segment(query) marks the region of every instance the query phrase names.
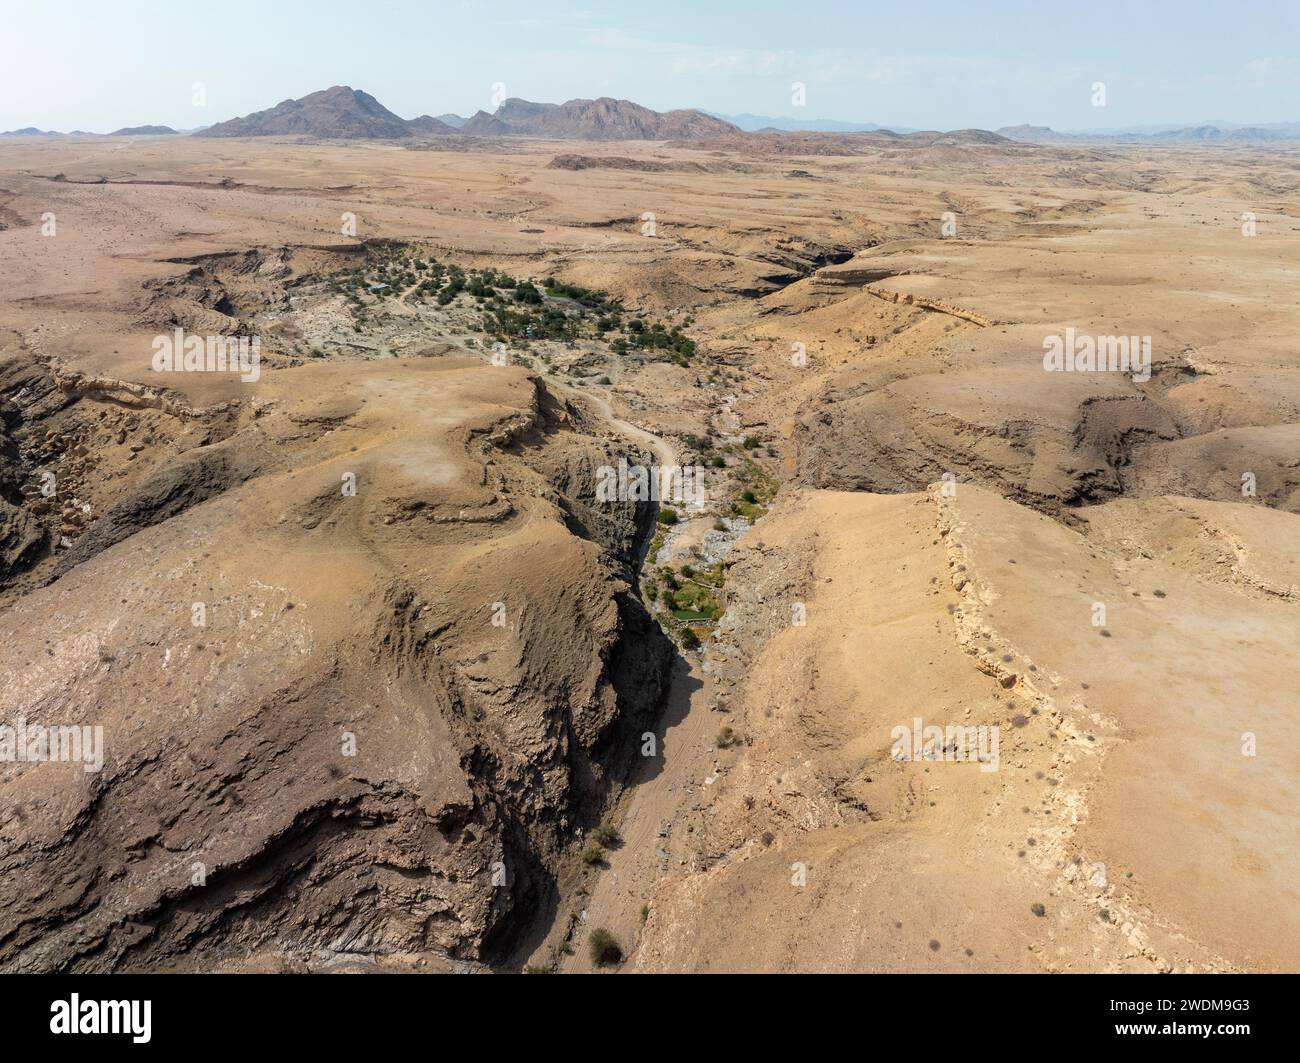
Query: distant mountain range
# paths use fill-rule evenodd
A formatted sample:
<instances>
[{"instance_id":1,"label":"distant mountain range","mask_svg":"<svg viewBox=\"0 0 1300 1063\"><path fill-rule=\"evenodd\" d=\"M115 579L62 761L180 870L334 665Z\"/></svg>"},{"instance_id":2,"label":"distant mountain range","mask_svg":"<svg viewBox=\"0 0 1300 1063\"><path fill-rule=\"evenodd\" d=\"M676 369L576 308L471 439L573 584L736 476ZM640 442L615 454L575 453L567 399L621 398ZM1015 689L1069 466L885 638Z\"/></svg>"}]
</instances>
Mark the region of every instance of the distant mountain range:
<instances>
[{"instance_id":1,"label":"distant mountain range","mask_svg":"<svg viewBox=\"0 0 1300 1063\"><path fill-rule=\"evenodd\" d=\"M1051 144L1068 143L1091 144L1156 144L1257 145L1300 141L1300 123L1273 123L1265 125L1247 126L1224 123L1176 127L1147 127L1129 130L1062 132L1043 126L1021 125L1004 127L996 131L1009 139L1029 143Z\"/></svg>"},{"instance_id":2,"label":"distant mountain range","mask_svg":"<svg viewBox=\"0 0 1300 1063\"><path fill-rule=\"evenodd\" d=\"M382 105L374 96L347 86L336 86L296 99L287 99L268 109L194 130L178 130L160 125L125 126L107 136L153 136L187 134L203 137L297 136L318 139L381 140L453 136L528 137L588 140L652 140L697 141L780 133L796 136L911 135L918 130L824 119L797 119L750 114L722 115L692 109L657 112L633 102L607 97L571 100L561 104L531 102L520 98L508 98L493 112L479 111L466 119L453 113L404 119ZM1017 125L997 129L997 135L1022 143L1259 145L1300 141L1300 122L1247 125L1216 121L1188 126L1149 126L1108 130L1058 131L1045 126ZM68 134L28 127L0 134L4 137L96 136L78 130ZM975 131L961 130L946 135L962 134L968 141Z\"/></svg>"},{"instance_id":3,"label":"distant mountain range","mask_svg":"<svg viewBox=\"0 0 1300 1063\"><path fill-rule=\"evenodd\" d=\"M344 86L337 86L294 100L286 100L269 109L212 126L194 135L208 137L234 137L296 135L327 139L395 139L416 136L527 136L570 139L637 140L694 139L737 131L731 124L694 110L656 112L630 101L607 98L568 101L562 104L538 103L516 98L507 99L492 113L480 111L466 120L452 113L436 118L426 114L408 121L396 115L367 93Z\"/></svg>"},{"instance_id":4,"label":"distant mountain range","mask_svg":"<svg viewBox=\"0 0 1300 1063\"><path fill-rule=\"evenodd\" d=\"M723 120L746 132L782 131L797 132L822 132L843 133L885 131L907 133L917 131L909 127L880 125L876 123L856 123L825 119L801 119L766 116L747 113L730 115L713 112L706 112L713 117Z\"/></svg>"},{"instance_id":5,"label":"distant mountain range","mask_svg":"<svg viewBox=\"0 0 1300 1063\"><path fill-rule=\"evenodd\" d=\"M46 137L119 136L142 136L179 135L184 132L163 125L146 125L134 127L125 127L108 134L98 134L77 130L66 133L42 130L32 127L9 131L0 132L0 137Z\"/></svg>"},{"instance_id":6,"label":"distant mountain range","mask_svg":"<svg viewBox=\"0 0 1300 1063\"><path fill-rule=\"evenodd\" d=\"M0 137L12 138L17 137L52 137L75 136L98 136L102 135L78 130L67 133L50 130L43 130L33 127L24 128L10 131L0 132Z\"/></svg>"}]
</instances>

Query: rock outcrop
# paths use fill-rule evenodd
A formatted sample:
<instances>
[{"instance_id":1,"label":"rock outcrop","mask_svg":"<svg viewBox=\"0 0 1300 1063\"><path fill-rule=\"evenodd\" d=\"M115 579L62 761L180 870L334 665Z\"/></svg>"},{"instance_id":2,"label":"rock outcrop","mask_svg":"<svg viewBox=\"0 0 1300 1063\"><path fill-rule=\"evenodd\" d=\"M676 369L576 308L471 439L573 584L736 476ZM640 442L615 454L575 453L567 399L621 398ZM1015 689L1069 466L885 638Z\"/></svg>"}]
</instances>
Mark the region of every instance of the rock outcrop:
<instances>
[{"instance_id":1,"label":"rock outcrop","mask_svg":"<svg viewBox=\"0 0 1300 1063\"><path fill-rule=\"evenodd\" d=\"M161 466L63 555L54 581L13 601L0 618L0 672L8 727L83 727L102 736L101 771L82 763L7 763L0 785L0 968L13 971L98 971L218 966L254 955L416 954L487 963L549 902L555 863L578 829L599 817L635 746L628 736L655 713L672 652L628 584L638 544L654 520L650 506L612 515L594 506L594 468L617 452L522 370L429 361L319 365L269 375L231 433ZM10 520L19 543L27 524Z\"/></svg>"}]
</instances>

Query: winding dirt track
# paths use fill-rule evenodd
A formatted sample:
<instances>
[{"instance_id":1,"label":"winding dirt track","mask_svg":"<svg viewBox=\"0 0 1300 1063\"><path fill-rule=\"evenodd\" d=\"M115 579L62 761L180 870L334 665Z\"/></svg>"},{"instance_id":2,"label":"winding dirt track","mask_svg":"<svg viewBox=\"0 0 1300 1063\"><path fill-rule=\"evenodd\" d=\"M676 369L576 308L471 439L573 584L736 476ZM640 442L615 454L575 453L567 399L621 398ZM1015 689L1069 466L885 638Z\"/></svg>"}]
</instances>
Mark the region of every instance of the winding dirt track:
<instances>
[{"instance_id":1,"label":"winding dirt track","mask_svg":"<svg viewBox=\"0 0 1300 1063\"><path fill-rule=\"evenodd\" d=\"M579 391L564 384L548 381L548 385L595 407L598 414L620 433L644 445L653 452L660 466L675 466L678 462L678 454L671 442L646 430L618 417L614 412L609 402L602 396L596 393Z\"/></svg>"}]
</instances>

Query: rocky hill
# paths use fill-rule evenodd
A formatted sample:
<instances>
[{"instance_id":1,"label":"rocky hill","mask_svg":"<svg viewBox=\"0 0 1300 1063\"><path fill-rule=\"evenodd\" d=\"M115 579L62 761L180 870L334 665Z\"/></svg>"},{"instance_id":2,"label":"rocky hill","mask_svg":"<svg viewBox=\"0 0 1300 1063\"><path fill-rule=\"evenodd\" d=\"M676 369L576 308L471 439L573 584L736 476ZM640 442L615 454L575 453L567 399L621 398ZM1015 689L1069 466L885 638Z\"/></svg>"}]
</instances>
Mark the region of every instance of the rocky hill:
<instances>
[{"instance_id":1,"label":"rocky hill","mask_svg":"<svg viewBox=\"0 0 1300 1063\"><path fill-rule=\"evenodd\" d=\"M107 135L114 136L145 136L168 135L177 135L179 130L163 125L145 125L133 127L125 127L114 131Z\"/></svg>"},{"instance_id":2,"label":"rocky hill","mask_svg":"<svg viewBox=\"0 0 1300 1063\"><path fill-rule=\"evenodd\" d=\"M422 115L407 122L407 126L412 132L422 135L431 135L442 136L456 133L457 129L438 118L427 115Z\"/></svg>"},{"instance_id":3,"label":"rocky hill","mask_svg":"<svg viewBox=\"0 0 1300 1063\"><path fill-rule=\"evenodd\" d=\"M462 134L476 136L490 136L509 135L516 132L494 115L482 110L480 110L464 122L458 131Z\"/></svg>"},{"instance_id":4,"label":"rocky hill","mask_svg":"<svg viewBox=\"0 0 1300 1063\"><path fill-rule=\"evenodd\" d=\"M413 132L407 122L386 108L370 94L345 86L337 86L294 100L286 100L267 110L216 124L194 135L202 137L235 137L297 135L326 139L380 139L409 137Z\"/></svg>"},{"instance_id":5,"label":"rocky hill","mask_svg":"<svg viewBox=\"0 0 1300 1063\"><path fill-rule=\"evenodd\" d=\"M603 97L593 100L577 99L561 104L536 103L516 98L507 99L493 115L516 134L570 139L637 140L693 139L735 132L736 126L696 110L654 111L631 101Z\"/></svg>"}]
</instances>

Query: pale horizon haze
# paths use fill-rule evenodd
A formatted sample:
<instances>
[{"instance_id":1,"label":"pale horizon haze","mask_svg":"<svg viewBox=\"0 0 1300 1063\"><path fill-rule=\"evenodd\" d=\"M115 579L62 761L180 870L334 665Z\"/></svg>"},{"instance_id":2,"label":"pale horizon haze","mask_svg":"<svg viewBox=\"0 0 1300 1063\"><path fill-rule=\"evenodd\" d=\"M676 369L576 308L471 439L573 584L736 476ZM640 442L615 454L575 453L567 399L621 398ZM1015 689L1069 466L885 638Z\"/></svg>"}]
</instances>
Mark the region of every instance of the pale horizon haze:
<instances>
[{"instance_id":1,"label":"pale horizon haze","mask_svg":"<svg viewBox=\"0 0 1300 1063\"><path fill-rule=\"evenodd\" d=\"M1274 0L1233 5L1192 2L1002 3L688 3L670 0L651 5L492 2L258 3L236 0L218 5L72 0L55 6L1 0L0 13L0 130L24 127L101 132L148 123L191 129L247 114L339 83L365 90L402 117L493 109L493 91L550 103L601 95L630 99L660 111L676 108L937 129L1034 124L1069 130L1222 121L1244 124L1300 121L1300 5ZM1106 84L1106 106L1092 105L1095 82ZM796 81L806 86L806 103L796 107L791 90ZM203 83L206 104L194 105L194 83Z\"/></svg>"}]
</instances>

